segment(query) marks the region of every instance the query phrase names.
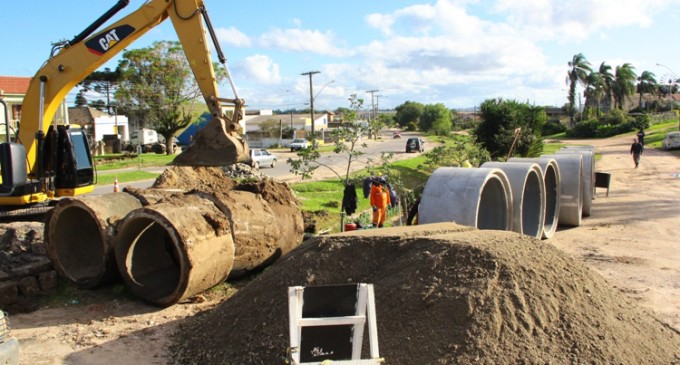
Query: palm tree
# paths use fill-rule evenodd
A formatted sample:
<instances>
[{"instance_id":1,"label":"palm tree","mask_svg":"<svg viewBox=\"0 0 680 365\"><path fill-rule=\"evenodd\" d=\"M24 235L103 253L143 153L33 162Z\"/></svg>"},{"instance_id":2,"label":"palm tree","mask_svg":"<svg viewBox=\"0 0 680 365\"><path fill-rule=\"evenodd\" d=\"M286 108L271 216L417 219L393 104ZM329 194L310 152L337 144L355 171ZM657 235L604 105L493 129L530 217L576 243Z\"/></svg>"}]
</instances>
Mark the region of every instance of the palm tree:
<instances>
[{"instance_id":1,"label":"palm tree","mask_svg":"<svg viewBox=\"0 0 680 365\"><path fill-rule=\"evenodd\" d=\"M629 63L624 63L624 64L616 67L615 72L615 77L612 91L615 104L614 106L622 110L623 110L625 99L626 97L635 93L637 76L634 71L634 67Z\"/></svg>"},{"instance_id":2,"label":"palm tree","mask_svg":"<svg viewBox=\"0 0 680 365\"><path fill-rule=\"evenodd\" d=\"M576 84L579 83L584 84L588 74L591 70L590 65L583 54L580 53L573 56L572 61L568 62L570 69L567 74L566 82L569 86L569 92L568 97L570 121L572 128L575 124L575 118L576 110L575 106L576 88Z\"/></svg>"},{"instance_id":3,"label":"palm tree","mask_svg":"<svg viewBox=\"0 0 680 365\"><path fill-rule=\"evenodd\" d=\"M643 71L641 75L637 79L638 83L637 86L637 90L639 94L639 107L642 111L642 102L643 94L646 93L651 94L655 94L658 88L658 84L656 79L654 73L647 71Z\"/></svg>"},{"instance_id":4,"label":"palm tree","mask_svg":"<svg viewBox=\"0 0 680 365\"><path fill-rule=\"evenodd\" d=\"M612 110L612 92L615 78L612 72L612 68L604 62L602 62L599 67L598 72L602 81L604 98L606 102L607 110Z\"/></svg>"},{"instance_id":5,"label":"palm tree","mask_svg":"<svg viewBox=\"0 0 680 365\"><path fill-rule=\"evenodd\" d=\"M586 80L585 94L586 98L586 106L595 104L596 112L596 117L600 117L601 107L601 101L605 93L605 86L604 81L602 76L599 72L593 71L588 76Z\"/></svg>"}]
</instances>

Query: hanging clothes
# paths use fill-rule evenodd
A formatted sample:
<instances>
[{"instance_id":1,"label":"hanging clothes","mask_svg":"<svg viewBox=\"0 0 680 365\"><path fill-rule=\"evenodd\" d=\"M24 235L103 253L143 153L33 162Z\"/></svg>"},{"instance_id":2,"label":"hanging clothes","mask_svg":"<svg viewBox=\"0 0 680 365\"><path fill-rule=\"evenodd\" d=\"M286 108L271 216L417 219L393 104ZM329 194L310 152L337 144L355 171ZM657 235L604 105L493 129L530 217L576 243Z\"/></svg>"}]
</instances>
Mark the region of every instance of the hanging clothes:
<instances>
[{"instance_id":1,"label":"hanging clothes","mask_svg":"<svg viewBox=\"0 0 680 365\"><path fill-rule=\"evenodd\" d=\"M390 196L391 204L390 202L390 207L393 208L397 206L398 205L398 201L396 191L388 182L386 185L386 186Z\"/></svg>"},{"instance_id":2,"label":"hanging clothes","mask_svg":"<svg viewBox=\"0 0 680 365\"><path fill-rule=\"evenodd\" d=\"M368 198L370 194L372 184L375 177L368 177L363 180L363 194L364 198Z\"/></svg>"},{"instance_id":3,"label":"hanging clothes","mask_svg":"<svg viewBox=\"0 0 680 365\"><path fill-rule=\"evenodd\" d=\"M358 198L357 199L356 189L354 184L346 184L343 194L342 206L342 210L348 215L352 215L356 211Z\"/></svg>"}]
</instances>

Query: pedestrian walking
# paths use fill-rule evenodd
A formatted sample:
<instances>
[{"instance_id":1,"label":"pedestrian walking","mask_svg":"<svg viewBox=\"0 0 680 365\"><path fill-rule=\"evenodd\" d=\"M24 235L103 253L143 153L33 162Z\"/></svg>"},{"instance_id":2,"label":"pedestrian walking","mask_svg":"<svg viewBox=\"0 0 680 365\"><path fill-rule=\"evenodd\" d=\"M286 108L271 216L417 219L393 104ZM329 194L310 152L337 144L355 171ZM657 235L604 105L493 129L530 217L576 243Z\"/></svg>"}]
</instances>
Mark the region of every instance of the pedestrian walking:
<instances>
[{"instance_id":1,"label":"pedestrian walking","mask_svg":"<svg viewBox=\"0 0 680 365\"><path fill-rule=\"evenodd\" d=\"M635 163L635 167L636 169L639 165L641 156L643 152L643 147L639 142L637 139L633 139L633 144L631 145L630 152L633 157L634 163Z\"/></svg>"},{"instance_id":2,"label":"pedestrian walking","mask_svg":"<svg viewBox=\"0 0 680 365\"><path fill-rule=\"evenodd\" d=\"M640 128L637 134L637 139L639 143L640 143L644 150L644 139L646 135L643 129L644 128Z\"/></svg>"}]
</instances>

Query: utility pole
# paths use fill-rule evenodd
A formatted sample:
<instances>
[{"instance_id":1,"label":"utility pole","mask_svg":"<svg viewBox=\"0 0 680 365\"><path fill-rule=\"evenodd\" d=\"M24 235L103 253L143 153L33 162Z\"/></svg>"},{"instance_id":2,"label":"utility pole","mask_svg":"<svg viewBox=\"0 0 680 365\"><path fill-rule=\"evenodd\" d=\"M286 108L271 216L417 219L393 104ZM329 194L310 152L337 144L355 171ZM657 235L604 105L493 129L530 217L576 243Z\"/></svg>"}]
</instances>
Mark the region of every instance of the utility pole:
<instances>
[{"instance_id":1,"label":"utility pole","mask_svg":"<svg viewBox=\"0 0 680 365\"><path fill-rule=\"evenodd\" d=\"M371 95L371 107L372 107L370 115L369 120L372 120L375 113L375 106L374 97L374 93L378 92L379 90L375 89L377 90L369 90L365 92L372 94Z\"/></svg>"},{"instance_id":2,"label":"utility pole","mask_svg":"<svg viewBox=\"0 0 680 365\"><path fill-rule=\"evenodd\" d=\"M314 149L316 146L315 125L314 106L314 100L312 76L316 74L320 73L320 71L310 71L303 73L301 75L309 77L310 99L310 103L311 125L311 132L313 140L312 141L312 148Z\"/></svg>"}]
</instances>

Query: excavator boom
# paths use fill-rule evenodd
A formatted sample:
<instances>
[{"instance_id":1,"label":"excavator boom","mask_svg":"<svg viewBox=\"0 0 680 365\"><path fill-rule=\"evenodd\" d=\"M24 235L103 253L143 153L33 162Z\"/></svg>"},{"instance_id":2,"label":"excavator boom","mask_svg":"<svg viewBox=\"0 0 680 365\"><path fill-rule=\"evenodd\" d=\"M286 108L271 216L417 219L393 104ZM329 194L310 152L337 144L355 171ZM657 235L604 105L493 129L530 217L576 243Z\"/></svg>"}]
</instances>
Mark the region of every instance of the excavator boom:
<instances>
[{"instance_id":1,"label":"excavator boom","mask_svg":"<svg viewBox=\"0 0 680 365\"><path fill-rule=\"evenodd\" d=\"M49 154L65 153L64 148L70 148L73 155L73 144L69 133L74 132L74 128L64 136L64 142L44 142L51 150L42 151L42 138L51 131L57 131L57 126L52 124L55 113L70 90L90 74L123 50L152 28L170 18L212 117L207 127L198 133L192 146L176 158L175 165L214 166L228 165L248 159L248 146L239 134L243 100L220 98L203 21L207 14L202 0L149 0L137 10L95 34L89 35L115 13L127 4L129 0L119 0L115 6L70 42L62 42L33 78L24 99L17 141L24 148L6 147L2 160L19 162L25 148L26 175L24 180L41 180L54 178L58 171L42 171L42 167L53 168L57 159ZM0 205L16 205L17 201L27 203L48 198L52 196L71 195L90 191L94 180L79 182L65 189L50 183L41 182L30 192L31 198L15 199L18 190L8 184L20 185L27 183L20 177L3 181L3 190L0 194ZM230 118L226 116L225 109L233 110ZM3 171L10 167L3 162ZM233 105L222 105L228 101ZM32 197L43 194L41 198Z\"/></svg>"}]
</instances>

